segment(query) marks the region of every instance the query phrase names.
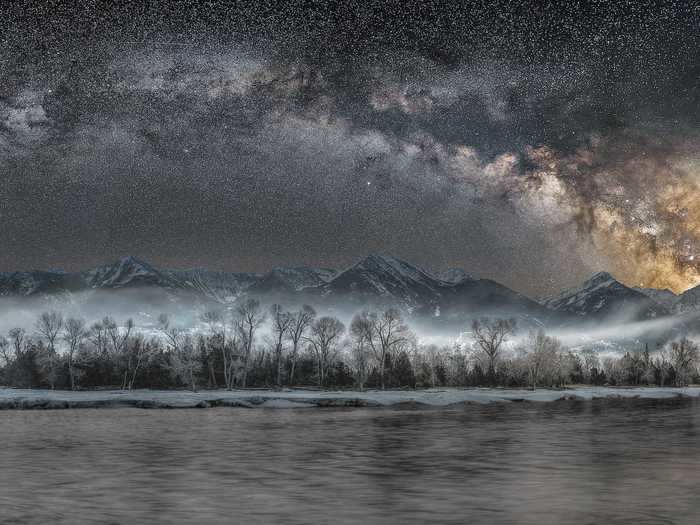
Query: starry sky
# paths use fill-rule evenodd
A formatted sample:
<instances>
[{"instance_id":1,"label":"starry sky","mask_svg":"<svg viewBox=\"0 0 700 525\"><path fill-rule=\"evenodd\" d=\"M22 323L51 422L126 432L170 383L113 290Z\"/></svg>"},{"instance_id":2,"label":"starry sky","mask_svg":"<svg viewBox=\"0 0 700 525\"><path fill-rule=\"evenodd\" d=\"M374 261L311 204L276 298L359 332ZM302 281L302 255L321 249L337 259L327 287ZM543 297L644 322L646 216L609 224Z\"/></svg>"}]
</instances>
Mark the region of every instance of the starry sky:
<instances>
[{"instance_id":1,"label":"starry sky","mask_svg":"<svg viewBox=\"0 0 700 525\"><path fill-rule=\"evenodd\" d=\"M457 266L531 295L544 295L577 283L596 270L609 270L625 283L682 290L700 282L695 253L700 251L700 58L700 5L690 2L658 1L473 2L396 0L353 2L181 2L82 2L80 7L54 1L3 3L0 24L0 271L36 268L82 269L130 253L158 265L258 272L280 265L344 266L369 253L392 254L433 270Z\"/></svg>"}]
</instances>

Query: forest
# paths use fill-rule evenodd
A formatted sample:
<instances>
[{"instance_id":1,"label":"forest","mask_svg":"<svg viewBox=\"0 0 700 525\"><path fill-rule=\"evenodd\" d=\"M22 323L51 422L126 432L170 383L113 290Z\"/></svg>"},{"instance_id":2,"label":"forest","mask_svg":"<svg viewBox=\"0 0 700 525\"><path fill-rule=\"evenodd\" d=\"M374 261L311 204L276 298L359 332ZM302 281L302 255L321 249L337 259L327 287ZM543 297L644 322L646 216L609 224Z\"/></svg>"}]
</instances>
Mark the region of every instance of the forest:
<instances>
[{"instance_id":1,"label":"forest","mask_svg":"<svg viewBox=\"0 0 700 525\"><path fill-rule=\"evenodd\" d=\"M230 312L213 310L204 312L196 326L178 327L165 313L159 316L155 325L147 329L137 328L131 319L119 323L109 316L89 325L82 319L65 317L58 311L46 311L37 318L32 331L17 327L0 336L0 384L10 387L81 390L100 389L205 389L284 388L295 387L348 390L453 387L495 387L562 388L573 384L683 386L698 381L699 350L696 343L684 337L652 351L646 346L604 358L592 349L575 351L564 347L559 340L541 330L520 334L515 319L482 318L465 327L466 341L442 346L421 342L397 309L358 312L347 326L336 317L318 314L310 305L289 311L277 303L266 309L255 298L242 301Z\"/></svg>"}]
</instances>

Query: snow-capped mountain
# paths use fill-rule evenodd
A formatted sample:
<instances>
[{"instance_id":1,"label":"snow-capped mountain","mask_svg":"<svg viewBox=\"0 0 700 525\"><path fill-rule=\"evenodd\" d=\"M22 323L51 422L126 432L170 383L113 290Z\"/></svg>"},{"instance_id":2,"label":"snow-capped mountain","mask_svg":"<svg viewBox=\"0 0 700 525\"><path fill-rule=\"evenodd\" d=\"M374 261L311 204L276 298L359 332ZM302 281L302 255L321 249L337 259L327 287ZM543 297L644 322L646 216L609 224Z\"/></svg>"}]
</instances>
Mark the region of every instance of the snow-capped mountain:
<instances>
[{"instance_id":1,"label":"snow-capped mountain","mask_svg":"<svg viewBox=\"0 0 700 525\"><path fill-rule=\"evenodd\" d=\"M131 256L121 258L113 264L99 267L81 273L85 283L88 287L102 289L132 287L155 286L166 288L185 288L184 283L167 272L159 270L149 264Z\"/></svg>"},{"instance_id":2,"label":"snow-capped mountain","mask_svg":"<svg viewBox=\"0 0 700 525\"><path fill-rule=\"evenodd\" d=\"M180 294L194 295L221 303L233 302L243 293L248 291L262 295L265 291L295 293L305 288L318 286L330 280L338 272L332 269L299 267L291 268L276 268L267 273L243 273L210 271L205 269L161 269L132 256L126 256L112 263L80 272L68 273L60 271L40 271L0 273L0 296L32 296L75 293L84 291L144 289L166 291L169 297Z\"/></svg>"},{"instance_id":3,"label":"snow-capped mountain","mask_svg":"<svg viewBox=\"0 0 700 525\"><path fill-rule=\"evenodd\" d=\"M175 270L167 270L167 273L179 281L185 287L197 293L221 303L233 302L247 289L258 281L262 276L262 274L254 273L236 273L216 271L212 271L200 268L195 269Z\"/></svg>"},{"instance_id":4,"label":"snow-capped mountain","mask_svg":"<svg viewBox=\"0 0 700 525\"><path fill-rule=\"evenodd\" d=\"M365 307L388 304L399 307L414 314L437 318L444 322L463 322L468 318L497 312L501 315L513 316L538 322L552 317L552 313L536 302L494 281L466 276L450 282L435 276L418 267L394 257L377 255L370 255L340 273L329 282L316 288L307 288L306 293L318 291L326 302L336 302L340 304L359 304Z\"/></svg>"},{"instance_id":5,"label":"snow-capped mountain","mask_svg":"<svg viewBox=\"0 0 700 525\"><path fill-rule=\"evenodd\" d=\"M658 303L647 295L624 285L607 272L598 272L592 276L579 287L566 290L557 296L543 300L544 305L555 311L600 319L601 318L613 317L632 320L648 319L670 314L669 309Z\"/></svg>"},{"instance_id":6,"label":"snow-capped mountain","mask_svg":"<svg viewBox=\"0 0 700 525\"><path fill-rule=\"evenodd\" d=\"M405 305L412 306L435 302L439 297L444 284L433 277L423 270L404 261L388 256L370 255L344 270L328 282L320 286L320 293L325 296L346 296L361 300L371 298L375 299L382 298L392 301L398 301Z\"/></svg>"},{"instance_id":7,"label":"snow-capped mountain","mask_svg":"<svg viewBox=\"0 0 700 525\"><path fill-rule=\"evenodd\" d=\"M0 273L0 295L19 297L52 297L56 300L78 300L80 291L96 294L91 300L98 306L107 297L117 302L121 296L146 297L155 305L160 301L187 303L182 298L193 299L202 306L209 301L228 305L244 295L258 297L264 302L278 301L290 306L304 302L320 306L366 308L394 305L413 315L434 318L440 321L464 323L466 318L484 315L505 315L532 320L534 324L582 319L647 319L700 308L700 286L677 296L666 290L636 289L625 286L607 273L597 273L579 287L566 290L557 296L537 302L494 281L475 277L458 268L435 274L392 256L370 255L343 270L307 267L275 268L266 273L215 272L202 269L179 270L158 268L134 257L123 257L114 263L80 272L44 271Z\"/></svg>"},{"instance_id":8,"label":"snow-capped mountain","mask_svg":"<svg viewBox=\"0 0 700 525\"><path fill-rule=\"evenodd\" d=\"M267 273L262 275L249 287L248 291L253 294L270 294L291 293L298 292L307 288L319 286L332 280L337 274L337 270L325 268L299 267L293 267L289 268L277 267Z\"/></svg>"}]
</instances>

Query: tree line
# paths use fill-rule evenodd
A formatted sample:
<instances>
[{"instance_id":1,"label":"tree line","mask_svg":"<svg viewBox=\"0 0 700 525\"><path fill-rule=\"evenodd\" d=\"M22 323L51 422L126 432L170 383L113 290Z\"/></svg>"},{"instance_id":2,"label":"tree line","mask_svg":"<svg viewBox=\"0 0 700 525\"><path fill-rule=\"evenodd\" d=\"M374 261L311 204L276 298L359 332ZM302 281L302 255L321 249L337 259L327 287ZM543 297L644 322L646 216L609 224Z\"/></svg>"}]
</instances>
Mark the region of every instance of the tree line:
<instances>
[{"instance_id":1,"label":"tree line","mask_svg":"<svg viewBox=\"0 0 700 525\"><path fill-rule=\"evenodd\" d=\"M121 324L109 316L89 326L80 318L65 318L58 312L42 312L31 331L16 327L0 338L0 384L24 388L79 389L116 388L196 389L275 388L298 386L339 389L501 386L506 387L564 387L572 384L681 386L698 380L699 346L685 337L651 353L647 347L616 357L601 357L593 350L572 351L541 329L515 341L516 321L511 319L481 319L473 322L468 343L440 346L420 342L397 309L361 312L353 317L348 327L336 317L319 315L310 305L291 311L277 304L265 309L255 298L238 303L232 312L212 310L204 312L197 327L179 327L166 314L160 315L155 327L147 331L137 329L130 318Z\"/></svg>"}]
</instances>

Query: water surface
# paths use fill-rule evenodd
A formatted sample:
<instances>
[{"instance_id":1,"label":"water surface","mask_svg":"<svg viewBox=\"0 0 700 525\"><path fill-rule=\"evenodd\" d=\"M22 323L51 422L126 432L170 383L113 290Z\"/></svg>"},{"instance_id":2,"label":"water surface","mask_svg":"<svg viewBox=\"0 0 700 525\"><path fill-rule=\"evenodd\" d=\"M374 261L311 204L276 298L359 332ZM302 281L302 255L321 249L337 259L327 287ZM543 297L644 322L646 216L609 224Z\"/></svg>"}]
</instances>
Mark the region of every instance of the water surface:
<instances>
[{"instance_id":1,"label":"water surface","mask_svg":"<svg viewBox=\"0 0 700 525\"><path fill-rule=\"evenodd\" d=\"M461 523L557 524L562 523L700 523L700 406L695 399L496 404L432 409L246 409L226 408L173 410L105 409L0 412L0 523L198 523Z\"/></svg>"}]
</instances>

